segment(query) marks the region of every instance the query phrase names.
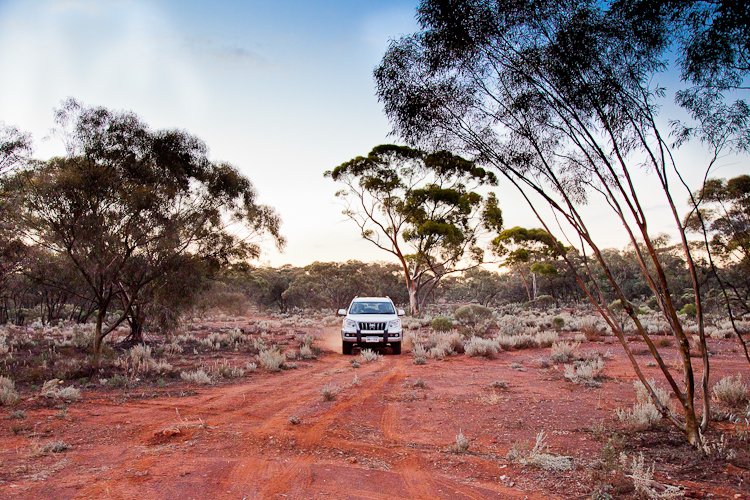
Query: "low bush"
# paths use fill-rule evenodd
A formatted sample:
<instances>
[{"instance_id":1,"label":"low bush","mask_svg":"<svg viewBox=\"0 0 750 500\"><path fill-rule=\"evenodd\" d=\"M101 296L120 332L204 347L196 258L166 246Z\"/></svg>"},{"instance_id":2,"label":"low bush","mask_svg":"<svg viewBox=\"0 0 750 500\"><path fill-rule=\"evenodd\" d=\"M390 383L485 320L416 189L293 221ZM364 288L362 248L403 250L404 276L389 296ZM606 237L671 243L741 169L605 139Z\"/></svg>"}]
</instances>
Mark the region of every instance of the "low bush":
<instances>
[{"instance_id":1,"label":"low bush","mask_svg":"<svg viewBox=\"0 0 750 500\"><path fill-rule=\"evenodd\" d=\"M629 409L617 409L616 414L619 420L639 429L647 429L652 427L663 418L657 407L652 401L650 395L645 387L639 380L634 383L637 402ZM668 408L670 407L670 402L669 393L655 385L655 380L648 380L661 404Z\"/></svg>"},{"instance_id":2,"label":"low bush","mask_svg":"<svg viewBox=\"0 0 750 500\"><path fill-rule=\"evenodd\" d=\"M363 349L360 354L360 359L364 362L373 362L379 360L382 356L374 350L370 349Z\"/></svg>"},{"instance_id":3,"label":"low bush","mask_svg":"<svg viewBox=\"0 0 750 500\"><path fill-rule=\"evenodd\" d=\"M563 363L571 361L575 356L576 351L580 344L576 342L564 342L563 341L552 343L550 359L554 362L559 363Z\"/></svg>"},{"instance_id":4,"label":"low bush","mask_svg":"<svg viewBox=\"0 0 750 500\"><path fill-rule=\"evenodd\" d=\"M9 378L0 375L0 405L7 406L14 405L19 399L19 395L15 389L15 385L14 381Z\"/></svg>"},{"instance_id":5,"label":"low bush","mask_svg":"<svg viewBox=\"0 0 750 500\"><path fill-rule=\"evenodd\" d=\"M492 357L498 353L498 346L496 341L475 336L473 336L463 344L466 355L473 357Z\"/></svg>"},{"instance_id":6,"label":"low bush","mask_svg":"<svg viewBox=\"0 0 750 500\"><path fill-rule=\"evenodd\" d=\"M453 322L450 318L442 316L438 316L433 318L430 324L431 329L437 332L448 332L454 328Z\"/></svg>"},{"instance_id":7,"label":"low bush","mask_svg":"<svg viewBox=\"0 0 750 500\"><path fill-rule=\"evenodd\" d=\"M202 369L199 369L194 371L188 372L183 371L180 374L181 379L189 382L202 385L211 384L212 381L209 375Z\"/></svg>"},{"instance_id":8,"label":"low bush","mask_svg":"<svg viewBox=\"0 0 750 500\"><path fill-rule=\"evenodd\" d=\"M469 450L470 443L469 439L464 436L462 432L458 432L460 433L456 435L455 442L450 448L453 453L465 453Z\"/></svg>"},{"instance_id":9,"label":"low bush","mask_svg":"<svg viewBox=\"0 0 750 500\"><path fill-rule=\"evenodd\" d=\"M42 446L40 451L42 454L53 453L61 453L66 451L70 449L72 446L62 441L51 441Z\"/></svg>"},{"instance_id":10,"label":"low bush","mask_svg":"<svg viewBox=\"0 0 750 500\"><path fill-rule=\"evenodd\" d=\"M341 389L336 385L331 383L323 386L321 393L323 397L324 401L331 401L335 400L337 396Z\"/></svg>"},{"instance_id":11,"label":"low bush","mask_svg":"<svg viewBox=\"0 0 750 500\"><path fill-rule=\"evenodd\" d=\"M544 431L540 431L537 435L535 440L535 444L529 449L528 445L514 445L509 452L507 458L512 461L526 465L534 466L548 471L559 472L570 470L573 466L573 461L571 457L557 455L549 453L549 447L546 442L546 435Z\"/></svg>"},{"instance_id":12,"label":"low bush","mask_svg":"<svg viewBox=\"0 0 750 500\"><path fill-rule=\"evenodd\" d=\"M421 343L415 343L413 346L412 353L413 357L413 361L415 365L422 365L426 364L427 360L427 353L424 347Z\"/></svg>"},{"instance_id":13,"label":"low bush","mask_svg":"<svg viewBox=\"0 0 750 500\"><path fill-rule=\"evenodd\" d=\"M277 372L281 370L287 358L276 348L272 348L270 349L264 349L259 352L259 361L261 366L268 371Z\"/></svg>"},{"instance_id":14,"label":"low bush","mask_svg":"<svg viewBox=\"0 0 750 500\"><path fill-rule=\"evenodd\" d=\"M494 314L493 310L487 307L476 304L469 304L456 309L454 313L454 318L462 325L468 328L476 335L483 335L494 323Z\"/></svg>"},{"instance_id":15,"label":"low bush","mask_svg":"<svg viewBox=\"0 0 750 500\"><path fill-rule=\"evenodd\" d=\"M597 357L577 362L573 365L565 365L564 377L574 383L591 387L598 387L600 384L598 380L604 367L604 359Z\"/></svg>"},{"instance_id":16,"label":"low bush","mask_svg":"<svg viewBox=\"0 0 750 500\"><path fill-rule=\"evenodd\" d=\"M747 403L749 399L748 394L748 386L743 383L741 375L737 374L736 376L726 376L719 380L712 388L712 395L714 400L733 408L737 408Z\"/></svg>"}]
</instances>

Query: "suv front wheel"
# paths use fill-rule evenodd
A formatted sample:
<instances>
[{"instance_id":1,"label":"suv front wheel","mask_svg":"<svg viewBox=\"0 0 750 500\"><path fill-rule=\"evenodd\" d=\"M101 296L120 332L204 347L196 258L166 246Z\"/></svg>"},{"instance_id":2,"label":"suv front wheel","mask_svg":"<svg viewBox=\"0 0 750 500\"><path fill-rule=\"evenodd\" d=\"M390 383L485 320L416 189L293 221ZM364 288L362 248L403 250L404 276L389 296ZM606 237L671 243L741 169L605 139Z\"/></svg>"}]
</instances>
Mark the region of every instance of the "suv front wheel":
<instances>
[{"instance_id":1,"label":"suv front wheel","mask_svg":"<svg viewBox=\"0 0 750 500\"><path fill-rule=\"evenodd\" d=\"M353 344L349 342L343 341L342 342L342 353L345 355L351 355L352 353L353 348Z\"/></svg>"},{"instance_id":2,"label":"suv front wheel","mask_svg":"<svg viewBox=\"0 0 750 500\"><path fill-rule=\"evenodd\" d=\"M392 353L395 355L400 355L401 353L401 342L391 342Z\"/></svg>"}]
</instances>

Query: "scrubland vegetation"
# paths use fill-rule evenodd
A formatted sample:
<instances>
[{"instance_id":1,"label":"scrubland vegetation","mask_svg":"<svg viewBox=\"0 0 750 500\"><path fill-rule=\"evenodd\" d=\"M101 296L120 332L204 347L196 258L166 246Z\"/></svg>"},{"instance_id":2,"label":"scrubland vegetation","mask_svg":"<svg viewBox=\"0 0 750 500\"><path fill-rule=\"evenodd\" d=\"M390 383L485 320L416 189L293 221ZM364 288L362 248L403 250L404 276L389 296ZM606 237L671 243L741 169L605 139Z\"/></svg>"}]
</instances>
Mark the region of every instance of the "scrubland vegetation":
<instances>
[{"instance_id":1,"label":"scrubland vegetation","mask_svg":"<svg viewBox=\"0 0 750 500\"><path fill-rule=\"evenodd\" d=\"M390 478L416 498L445 495L447 475L458 496L503 496L520 483L526 490L598 498L745 494L750 483L750 350L750 175L719 178L713 174L727 154L747 160L748 136L746 16L730 4L657 2L655 10L640 2L444 2L424 0L418 10L419 32L392 41L374 75L379 98L401 144L382 144L327 171L354 229L390 259L389 263L325 262L275 268L252 265L266 242L284 248L280 217L272 207L260 204L252 183L235 166L209 158L207 145L184 130L153 130L134 114L66 101L55 112L55 133L67 146L63 157L34 159L30 137L10 126L0 127L0 405L7 414L2 464L11 480L42 482L69 464L52 458L85 450L96 457L94 433L106 443L140 443L121 451L128 467L90 469L124 485L144 475L141 450L153 446L175 466L200 442L215 456L259 453L267 473L278 479L276 465L314 477L310 457L346 471L356 466L394 475L405 465L407 477ZM389 296L412 313L402 319L407 356L389 356L388 349L364 349L347 359L329 349L340 321L333 313L357 295ZM498 183L515 188L537 218L539 227L511 226ZM591 223L592 201L627 239L624 248L607 248ZM665 65L681 71L668 92L657 85ZM655 232L653 205L663 208L671 236ZM674 96L681 115L661 114L666 94ZM253 491L250 496L275 496L295 489ZM696 143L702 154L683 155L687 142ZM160 470L161 480L193 473ZM81 494L93 497L110 494L107 486ZM32 469L31 458L49 469Z\"/></svg>"}]
</instances>

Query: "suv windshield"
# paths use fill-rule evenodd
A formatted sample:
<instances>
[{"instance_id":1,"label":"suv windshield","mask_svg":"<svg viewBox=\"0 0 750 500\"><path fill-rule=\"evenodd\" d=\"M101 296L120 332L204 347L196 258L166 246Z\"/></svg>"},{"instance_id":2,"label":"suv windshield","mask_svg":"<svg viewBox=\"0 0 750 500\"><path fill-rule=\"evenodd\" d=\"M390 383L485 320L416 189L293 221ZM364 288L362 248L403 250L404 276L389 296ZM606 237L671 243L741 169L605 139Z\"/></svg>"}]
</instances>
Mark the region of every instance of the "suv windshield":
<instances>
[{"instance_id":1,"label":"suv windshield","mask_svg":"<svg viewBox=\"0 0 750 500\"><path fill-rule=\"evenodd\" d=\"M396 314L393 305L389 302L354 302L351 306L349 314Z\"/></svg>"}]
</instances>

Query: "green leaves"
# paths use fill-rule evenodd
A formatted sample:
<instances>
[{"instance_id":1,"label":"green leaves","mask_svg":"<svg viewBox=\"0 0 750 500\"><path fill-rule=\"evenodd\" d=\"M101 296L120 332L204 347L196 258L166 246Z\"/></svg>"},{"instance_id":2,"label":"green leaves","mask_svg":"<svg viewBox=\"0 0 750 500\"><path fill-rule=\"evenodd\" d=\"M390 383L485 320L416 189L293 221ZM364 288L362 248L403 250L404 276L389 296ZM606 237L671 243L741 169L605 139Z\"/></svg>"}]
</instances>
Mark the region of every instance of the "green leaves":
<instances>
[{"instance_id":1,"label":"green leaves","mask_svg":"<svg viewBox=\"0 0 750 500\"><path fill-rule=\"evenodd\" d=\"M373 148L366 157L358 156L325 173L326 176L347 186L336 194L348 203L343 213L358 224L362 237L398 258L404 269L407 283L419 283L424 279L436 283L445 274L459 270L461 262L468 256L473 264L483 262L483 250L476 245L479 233L485 230L496 231L502 229L502 214L495 194L490 194L485 203L481 194L473 190L479 185L494 185L497 177L471 161L446 151L427 152L405 146L381 145Z\"/></svg>"}]
</instances>

